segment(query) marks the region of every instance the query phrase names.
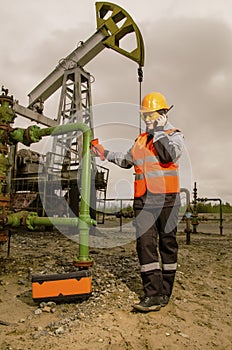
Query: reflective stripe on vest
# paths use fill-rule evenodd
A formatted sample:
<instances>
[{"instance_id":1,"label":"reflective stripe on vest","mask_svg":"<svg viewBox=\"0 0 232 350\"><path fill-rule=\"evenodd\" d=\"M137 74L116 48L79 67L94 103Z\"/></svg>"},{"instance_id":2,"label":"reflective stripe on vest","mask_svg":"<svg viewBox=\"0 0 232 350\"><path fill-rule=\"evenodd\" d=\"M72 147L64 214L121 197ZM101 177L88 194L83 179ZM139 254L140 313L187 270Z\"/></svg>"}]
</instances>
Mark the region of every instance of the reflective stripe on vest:
<instances>
[{"instance_id":1,"label":"reflective stripe on vest","mask_svg":"<svg viewBox=\"0 0 232 350\"><path fill-rule=\"evenodd\" d=\"M179 186L178 165L173 162L167 164L163 164L159 162L158 156L153 143L153 139L147 142L148 133L144 133L139 136L134 145L131 152L134 162L135 173L134 192L134 197L140 197L145 194L147 189L151 192L156 194L169 193L178 193L180 189ZM169 134L174 130L167 130L166 133Z\"/></svg>"}]
</instances>

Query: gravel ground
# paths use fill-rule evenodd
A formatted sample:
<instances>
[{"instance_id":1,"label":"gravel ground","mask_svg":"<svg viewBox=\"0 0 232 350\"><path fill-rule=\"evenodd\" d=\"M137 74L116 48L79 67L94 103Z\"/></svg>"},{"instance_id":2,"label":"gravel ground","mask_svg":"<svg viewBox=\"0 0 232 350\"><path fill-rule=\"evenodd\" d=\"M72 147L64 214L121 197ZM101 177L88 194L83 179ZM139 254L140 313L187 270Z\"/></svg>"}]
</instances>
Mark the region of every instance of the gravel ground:
<instances>
[{"instance_id":1,"label":"gravel ground","mask_svg":"<svg viewBox=\"0 0 232 350\"><path fill-rule=\"evenodd\" d=\"M97 233L91 237L90 255L95 259L91 270L93 291L89 299L66 303L43 302L38 304L32 300L31 289L31 278L33 274L67 273L75 271L72 258L78 254L78 244L68 239L57 231L51 232L14 232L11 239L11 257L7 257L7 245L0 247L0 350L59 349L79 350L94 349L126 350L165 349L231 349L232 338L231 333L231 294L232 288L231 277L232 255L231 251L232 239L232 220L228 217L224 223L223 237L219 235L218 222L204 221L198 227L199 233L191 235L191 244L186 246L184 230L184 224L180 224L178 229L179 257L178 270L173 295L169 304L159 311L145 314L134 312L132 306L142 294L139 266L135 250L134 229L131 223L124 225L121 233L117 221L110 221ZM101 247L98 245L101 235Z\"/></svg>"}]
</instances>

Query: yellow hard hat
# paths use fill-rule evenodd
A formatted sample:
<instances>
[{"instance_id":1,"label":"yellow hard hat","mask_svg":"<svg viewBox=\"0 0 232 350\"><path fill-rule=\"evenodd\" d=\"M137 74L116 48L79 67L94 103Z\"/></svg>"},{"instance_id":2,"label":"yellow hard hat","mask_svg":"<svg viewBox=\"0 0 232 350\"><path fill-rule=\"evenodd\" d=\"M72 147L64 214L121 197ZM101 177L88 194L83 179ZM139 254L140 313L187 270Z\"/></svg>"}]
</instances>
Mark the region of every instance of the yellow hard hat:
<instances>
[{"instance_id":1,"label":"yellow hard hat","mask_svg":"<svg viewBox=\"0 0 232 350\"><path fill-rule=\"evenodd\" d=\"M144 113L149 112L153 112L164 109L170 110L169 106L168 106L165 98L161 93L157 92L151 92L144 97L142 101L142 109L139 111Z\"/></svg>"}]
</instances>

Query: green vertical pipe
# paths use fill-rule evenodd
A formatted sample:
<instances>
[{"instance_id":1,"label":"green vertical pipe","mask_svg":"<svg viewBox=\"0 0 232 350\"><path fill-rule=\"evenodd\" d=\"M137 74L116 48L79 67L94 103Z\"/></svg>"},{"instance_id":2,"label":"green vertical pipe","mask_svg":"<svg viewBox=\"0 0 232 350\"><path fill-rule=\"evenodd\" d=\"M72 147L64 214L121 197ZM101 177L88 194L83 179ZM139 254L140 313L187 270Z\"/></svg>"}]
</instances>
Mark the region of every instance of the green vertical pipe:
<instances>
[{"instance_id":1,"label":"green vertical pipe","mask_svg":"<svg viewBox=\"0 0 232 350\"><path fill-rule=\"evenodd\" d=\"M79 256L77 261L90 261L89 254L89 227L87 223L90 218L90 207L90 199L91 177L91 162L90 143L92 139L92 132L90 128L85 124L79 123L73 123L64 125L35 130L38 137L52 135L52 136L64 134L75 131L83 131L83 145L82 162L81 185L81 201L80 206L79 227L80 233L79 252Z\"/></svg>"}]
</instances>

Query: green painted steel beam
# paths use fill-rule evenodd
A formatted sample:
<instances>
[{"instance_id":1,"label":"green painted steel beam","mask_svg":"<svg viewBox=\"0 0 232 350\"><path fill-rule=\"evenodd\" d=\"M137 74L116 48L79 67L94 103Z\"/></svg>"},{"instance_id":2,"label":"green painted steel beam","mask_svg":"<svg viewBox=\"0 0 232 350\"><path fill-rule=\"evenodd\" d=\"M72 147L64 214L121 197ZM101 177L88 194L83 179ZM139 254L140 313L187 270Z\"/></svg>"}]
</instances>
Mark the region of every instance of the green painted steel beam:
<instances>
[{"instance_id":1,"label":"green painted steel beam","mask_svg":"<svg viewBox=\"0 0 232 350\"><path fill-rule=\"evenodd\" d=\"M98 30L101 30L105 33L106 37L103 41L104 45L116 51L132 60L136 62L141 66L144 66L145 53L143 40L142 35L138 27L132 18L124 9L117 5L109 2L97 2L96 5L97 27ZM134 33L136 41L136 46L131 52L122 47L123 40L127 35L133 33Z\"/></svg>"}]
</instances>

